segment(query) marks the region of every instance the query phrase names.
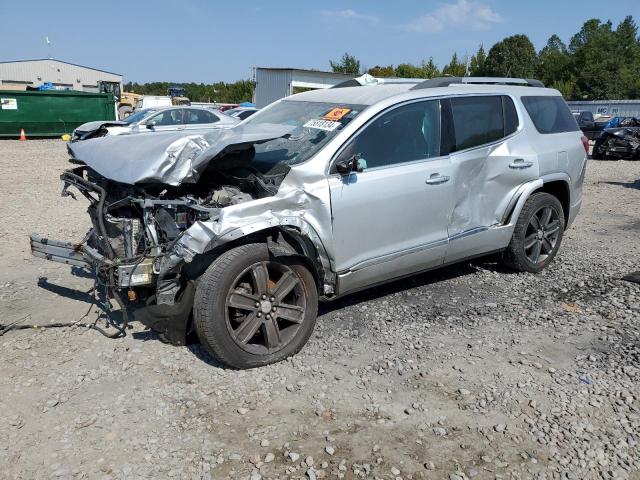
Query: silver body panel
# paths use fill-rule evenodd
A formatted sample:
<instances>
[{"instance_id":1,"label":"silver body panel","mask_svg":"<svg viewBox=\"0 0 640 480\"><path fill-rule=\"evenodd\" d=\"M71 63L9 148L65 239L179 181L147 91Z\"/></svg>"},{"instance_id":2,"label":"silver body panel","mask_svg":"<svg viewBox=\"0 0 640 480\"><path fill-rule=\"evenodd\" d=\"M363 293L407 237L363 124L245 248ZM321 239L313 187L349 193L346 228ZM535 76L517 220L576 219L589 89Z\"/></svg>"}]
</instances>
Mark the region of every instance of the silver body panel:
<instances>
[{"instance_id":1,"label":"silver body panel","mask_svg":"<svg viewBox=\"0 0 640 480\"><path fill-rule=\"evenodd\" d=\"M368 105L366 109L349 123L317 153L304 163L291 167L275 195L225 207L208 220L194 222L162 259L168 266L186 262L227 242L261 231L278 227L293 228L310 240L325 271L323 293L340 295L378 283L504 248L508 245L520 211L531 194L549 181L564 181L570 188L570 209L567 225L572 222L580 207L586 155L578 132L544 135L538 133L518 98L522 95L560 95L556 90L498 85L467 85L409 91L411 85L358 87L309 92L290 97L286 101L316 101ZM448 98L462 95L508 95L514 100L520 121L518 131L499 141L440 157L371 169L345 176L330 173L330 166L341 149L366 123L380 113L401 104L421 99ZM122 183L157 181L173 185L196 181L203 168L228 146L264 141L286 135L289 131L285 125L263 125L261 130L244 122L232 130L193 134L173 133L127 139L105 138L74 144L72 153L102 175ZM447 182L432 184L427 181L435 175L446 177ZM251 118L259 117L268 107Z\"/></svg>"}]
</instances>

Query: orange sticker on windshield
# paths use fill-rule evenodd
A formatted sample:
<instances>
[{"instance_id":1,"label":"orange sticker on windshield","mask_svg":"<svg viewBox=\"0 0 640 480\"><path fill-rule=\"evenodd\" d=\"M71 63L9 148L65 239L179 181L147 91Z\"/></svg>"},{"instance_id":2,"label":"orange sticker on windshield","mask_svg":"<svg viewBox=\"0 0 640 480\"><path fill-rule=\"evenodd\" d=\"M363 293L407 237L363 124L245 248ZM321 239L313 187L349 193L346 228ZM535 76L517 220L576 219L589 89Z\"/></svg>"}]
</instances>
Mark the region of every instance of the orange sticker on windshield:
<instances>
[{"instance_id":1,"label":"orange sticker on windshield","mask_svg":"<svg viewBox=\"0 0 640 480\"><path fill-rule=\"evenodd\" d=\"M345 108L334 108L322 117L323 120L332 121L338 121L340 120L351 111L351 109Z\"/></svg>"}]
</instances>

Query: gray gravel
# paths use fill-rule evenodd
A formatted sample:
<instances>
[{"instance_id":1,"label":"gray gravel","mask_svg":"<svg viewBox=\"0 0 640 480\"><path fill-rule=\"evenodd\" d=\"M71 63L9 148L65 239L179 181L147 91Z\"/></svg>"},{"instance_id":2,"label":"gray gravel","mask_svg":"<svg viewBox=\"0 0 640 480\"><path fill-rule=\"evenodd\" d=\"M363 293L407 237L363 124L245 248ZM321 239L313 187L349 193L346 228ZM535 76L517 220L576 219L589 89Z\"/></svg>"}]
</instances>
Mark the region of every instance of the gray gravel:
<instances>
[{"instance_id":1,"label":"gray gravel","mask_svg":"<svg viewBox=\"0 0 640 480\"><path fill-rule=\"evenodd\" d=\"M486 258L386 285L322 306L317 328L306 348L296 357L278 365L242 372L223 369L198 346L179 348L166 345L137 323L125 339L109 340L92 331L69 329L15 331L0 338L0 478L33 478L310 479L333 478L410 479L640 479L640 286L619 279L640 267L640 162L589 162L585 203L554 264L540 275L513 274ZM60 198L59 172L66 167L65 144L59 141L1 141L0 156L4 174L0 178L0 323L19 321L36 324L77 320L88 310L85 294L92 282L66 267L30 257L27 235L33 231L58 239L80 239L88 227L84 202Z\"/></svg>"}]
</instances>

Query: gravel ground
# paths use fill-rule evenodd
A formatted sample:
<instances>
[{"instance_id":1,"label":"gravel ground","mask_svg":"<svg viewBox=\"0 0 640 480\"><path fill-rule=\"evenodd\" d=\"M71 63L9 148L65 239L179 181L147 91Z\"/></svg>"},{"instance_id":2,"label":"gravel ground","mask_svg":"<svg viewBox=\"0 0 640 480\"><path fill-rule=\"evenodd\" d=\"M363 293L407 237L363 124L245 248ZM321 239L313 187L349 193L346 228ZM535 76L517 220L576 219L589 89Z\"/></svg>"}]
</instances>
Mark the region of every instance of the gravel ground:
<instances>
[{"instance_id":1,"label":"gravel ground","mask_svg":"<svg viewBox=\"0 0 640 480\"><path fill-rule=\"evenodd\" d=\"M640 286L619 279L640 267L640 162L589 162L585 204L552 266L540 275L510 273L485 258L382 286L322 307L315 333L300 355L278 365L242 372L223 369L197 346L179 348L166 345L137 323L125 339L112 340L79 328L15 331L0 338L0 478L208 479L329 478L432 479L640 479ZM60 239L81 239L88 226L85 202L60 197L59 173L66 167L65 145L60 141L1 141L0 216L0 323L19 321L36 324L78 320L88 309L86 292L93 283L80 272L29 256L28 234L34 232Z\"/></svg>"}]
</instances>

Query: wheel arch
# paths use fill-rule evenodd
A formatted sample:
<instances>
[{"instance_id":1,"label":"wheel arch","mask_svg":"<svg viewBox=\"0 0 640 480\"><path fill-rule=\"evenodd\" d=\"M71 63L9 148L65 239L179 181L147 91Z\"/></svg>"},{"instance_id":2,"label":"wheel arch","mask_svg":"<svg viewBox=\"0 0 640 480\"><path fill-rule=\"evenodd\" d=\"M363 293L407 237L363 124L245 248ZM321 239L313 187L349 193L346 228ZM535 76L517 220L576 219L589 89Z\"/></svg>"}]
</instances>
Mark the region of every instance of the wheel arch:
<instances>
[{"instance_id":1,"label":"wheel arch","mask_svg":"<svg viewBox=\"0 0 640 480\"><path fill-rule=\"evenodd\" d=\"M506 225L514 226L526 201L535 193L543 192L548 193L558 198L562 206L564 219L566 224L570 217L571 202L570 189L570 181L569 176L563 173L550 176L546 176L523 185L520 188L514 197L513 206L507 210L505 214L503 224Z\"/></svg>"},{"instance_id":2,"label":"wheel arch","mask_svg":"<svg viewBox=\"0 0 640 480\"><path fill-rule=\"evenodd\" d=\"M232 239L219 243L206 251L193 257L192 261L185 265L188 277L195 279L202 275L211 263L224 252L242 245L257 243L265 243L273 257L285 256L297 258L305 264L314 277L320 295L332 295L335 288L335 276L330 267L330 262L327 252L315 231L309 230L308 226L279 225L262 228L240 236L234 235Z\"/></svg>"},{"instance_id":3,"label":"wheel arch","mask_svg":"<svg viewBox=\"0 0 640 480\"><path fill-rule=\"evenodd\" d=\"M560 176L556 176L548 178L543 178L544 184L532 193L544 192L553 195L558 199L562 206L565 224L569 223L571 205L570 182L567 175L565 179L565 173Z\"/></svg>"}]
</instances>

